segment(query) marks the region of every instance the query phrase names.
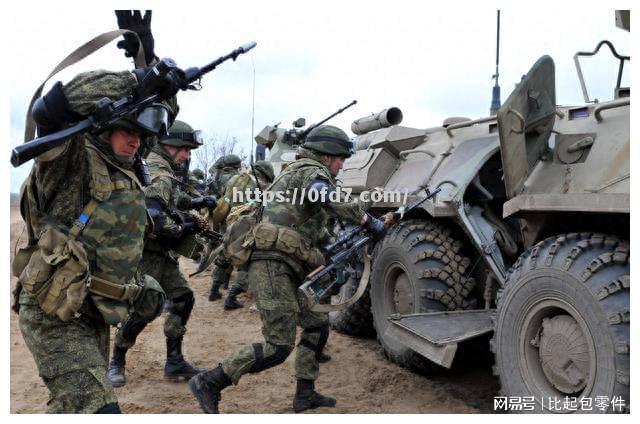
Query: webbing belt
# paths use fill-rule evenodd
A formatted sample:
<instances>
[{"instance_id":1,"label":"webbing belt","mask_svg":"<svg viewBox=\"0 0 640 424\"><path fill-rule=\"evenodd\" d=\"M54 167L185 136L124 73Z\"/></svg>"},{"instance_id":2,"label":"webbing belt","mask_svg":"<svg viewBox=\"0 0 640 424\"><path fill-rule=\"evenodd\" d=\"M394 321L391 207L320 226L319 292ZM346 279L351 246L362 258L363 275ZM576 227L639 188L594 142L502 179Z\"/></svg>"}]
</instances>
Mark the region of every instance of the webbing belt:
<instances>
[{"instance_id":1,"label":"webbing belt","mask_svg":"<svg viewBox=\"0 0 640 424\"><path fill-rule=\"evenodd\" d=\"M134 301L138 298L144 287L134 284L125 284L125 285L113 283L111 282L92 275L90 277L87 285L90 292L108 298L121 301L126 300Z\"/></svg>"}]
</instances>

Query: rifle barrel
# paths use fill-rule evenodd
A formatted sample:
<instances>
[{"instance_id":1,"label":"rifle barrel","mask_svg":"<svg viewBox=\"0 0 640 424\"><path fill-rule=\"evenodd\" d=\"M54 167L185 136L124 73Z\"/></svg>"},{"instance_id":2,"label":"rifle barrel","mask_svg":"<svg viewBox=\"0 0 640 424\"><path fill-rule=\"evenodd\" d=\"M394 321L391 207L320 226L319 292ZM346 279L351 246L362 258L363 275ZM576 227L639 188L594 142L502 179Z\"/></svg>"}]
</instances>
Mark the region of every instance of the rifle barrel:
<instances>
[{"instance_id":1,"label":"rifle barrel","mask_svg":"<svg viewBox=\"0 0 640 424\"><path fill-rule=\"evenodd\" d=\"M33 140L15 147L12 151L10 161L13 166L17 167L30 160L50 150L63 144L67 139L85 131L93 126L93 121L87 118L70 127L46 136L37 138Z\"/></svg>"}]
</instances>

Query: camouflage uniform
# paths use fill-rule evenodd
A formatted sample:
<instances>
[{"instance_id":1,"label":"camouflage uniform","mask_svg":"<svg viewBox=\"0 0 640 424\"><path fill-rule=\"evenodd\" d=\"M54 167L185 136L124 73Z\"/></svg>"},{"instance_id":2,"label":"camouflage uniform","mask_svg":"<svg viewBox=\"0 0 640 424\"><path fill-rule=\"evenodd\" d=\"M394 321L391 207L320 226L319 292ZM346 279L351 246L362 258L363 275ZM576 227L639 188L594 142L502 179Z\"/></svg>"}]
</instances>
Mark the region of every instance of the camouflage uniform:
<instances>
[{"instance_id":1,"label":"camouflage uniform","mask_svg":"<svg viewBox=\"0 0 640 424\"><path fill-rule=\"evenodd\" d=\"M209 171L212 176L207 189L207 193L212 194L219 198L224 197L228 181L233 177L240 173L241 165L241 160L237 155L231 154L219 158ZM212 272L212 282L208 300L212 301L222 298L219 291L220 287L227 288L232 269L231 262L221 253L215 258L214 262L215 266ZM217 230L224 234L226 227L222 222ZM209 252L214 247L209 246Z\"/></svg>"},{"instance_id":2,"label":"camouflage uniform","mask_svg":"<svg viewBox=\"0 0 640 424\"><path fill-rule=\"evenodd\" d=\"M326 240L321 238L328 234L317 230L326 227L331 216L336 216L348 223L359 223L364 215L364 206L354 203L329 203L327 198L327 204L306 202L302 204L289 202L271 203L264 208L261 223L255 226L253 232L256 242L249 266L249 289L256 301L261 316L264 341L245 346L235 353L225 358L217 368L198 375L190 380L189 385L204 411L217 413L221 390L232 383L236 385L244 373L256 373L284 362L294 347L296 335L296 325L302 327L301 339L298 345L295 362L295 375L298 381L293 409L297 412L310 408L335 405L335 400L316 393L313 384L319 374L318 357L328 335L328 315L315 313L301 307L298 299L297 288L307 274L325 260L318 249ZM270 186L270 191L286 193L304 189L319 181L327 187L335 189L336 183L328 168L320 159L320 154L303 147L298 150L297 160L289 165ZM276 228L276 240L280 240L280 234L292 230L298 234L295 244L289 236L289 246L298 246L296 253L288 253L275 247L280 242L270 243L272 238L260 235L260 226ZM345 133L334 127L325 126L330 130L329 140L339 139L345 146L352 146ZM271 249L261 251L258 240L264 240L265 245L274 245ZM348 156L352 150L345 148L332 155ZM287 246L284 239L279 246ZM308 261L300 260L306 256Z\"/></svg>"},{"instance_id":3,"label":"camouflage uniform","mask_svg":"<svg viewBox=\"0 0 640 424\"><path fill-rule=\"evenodd\" d=\"M29 244L34 245L45 231L54 228L67 235L76 226L80 231L77 237L86 251L92 278L105 280L117 287L135 287L139 278L136 272L141 257L147 216L143 193L129 161L115 156L110 144L111 130L94 136L87 133L70 139L56 157L38 157L24 186L21 210L29 231ZM37 255L33 254L20 277L18 284L20 328L26 343L33 356L39 372L50 393L47 412L84 413L119 410L116 396L106 376L109 340L109 325L123 319L132 305L132 299L113 300L99 295L91 289L76 316L66 320L44 312L39 300L25 288L30 278L29 269ZM129 72L118 73L99 71L80 74L63 87L63 91L72 111L79 114L91 113L95 101L106 96L116 99L129 95L136 84L135 77ZM163 295L147 298L143 295L137 299L146 299L152 310L151 315L160 313ZM81 212L90 218L83 229L81 223ZM86 206L91 203L96 206L94 212L88 212Z\"/></svg>"},{"instance_id":4,"label":"camouflage uniform","mask_svg":"<svg viewBox=\"0 0 640 424\"><path fill-rule=\"evenodd\" d=\"M161 140L152 149L147 159L152 180L151 184L143 189L155 224L154 231L145 238L144 250L140 270L156 279L164 290L168 299L164 327L167 344L167 361L165 367L165 377L173 379L195 375L199 370L184 361L181 350L183 337L186 332L186 324L191 314L195 301L195 297L185 278L179 269L178 260L179 255L172 250L178 242L186 237L195 237L192 232L185 231L181 217L189 217L180 210L191 209L192 196L200 195L193 188L174 176L180 173L183 165L176 162L162 145L166 142ZM124 369L126 351L134 345L137 337L150 321L144 319L135 313L130 315L116 334L112 358L109 368L109 377L113 385L117 387L125 384ZM170 130L169 138L179 125L182 132L187 124L177 120ZM195 148L198 144L188 144L184 147Z\"/></svg>"},{"instance_id":5,"label":"camouflage uniform","mask_svg":"<svg viewBox=\"0 0 640 424\"><path fill-rule=\"evenodd\" d=\"M255 174L248 172L244 172L234 176L228 181L225 193L225 197L229 202L231 206L230 214L240 207L248 203L247 194L250 193L253 198L255 198L254 189L267 190L274 178L273 166L268 161L257 161L253 167ZM237 295L248 290L247 266L243 266L237 270L236 280L230 288L224 303L225 309L236 309L244 306L235 299ZM242 199L233 203L234 191L237 193L242 193Z\"/></svg>"}]
</instances>

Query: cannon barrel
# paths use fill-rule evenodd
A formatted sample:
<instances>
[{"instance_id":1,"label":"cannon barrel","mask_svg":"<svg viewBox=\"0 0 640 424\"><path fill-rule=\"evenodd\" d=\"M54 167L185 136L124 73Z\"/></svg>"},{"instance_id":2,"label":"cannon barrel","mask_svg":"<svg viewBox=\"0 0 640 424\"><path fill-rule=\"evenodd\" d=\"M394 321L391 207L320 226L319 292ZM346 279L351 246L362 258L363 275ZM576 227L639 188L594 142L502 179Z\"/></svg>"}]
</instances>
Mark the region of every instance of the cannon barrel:
<instances>
[{"instance_id":1,"label":"cannon barrel","mask_svg":"<svg viewBox=\"0 0 640 424\"><path fill-rule=\"evenodd\" d=\"M351 125L351 129L354 134L361 135L376 130L394 125L399 125L403 118L401 110L397 106L382 110L381 112L357 119Z\"/></svg>"}]
</instances>

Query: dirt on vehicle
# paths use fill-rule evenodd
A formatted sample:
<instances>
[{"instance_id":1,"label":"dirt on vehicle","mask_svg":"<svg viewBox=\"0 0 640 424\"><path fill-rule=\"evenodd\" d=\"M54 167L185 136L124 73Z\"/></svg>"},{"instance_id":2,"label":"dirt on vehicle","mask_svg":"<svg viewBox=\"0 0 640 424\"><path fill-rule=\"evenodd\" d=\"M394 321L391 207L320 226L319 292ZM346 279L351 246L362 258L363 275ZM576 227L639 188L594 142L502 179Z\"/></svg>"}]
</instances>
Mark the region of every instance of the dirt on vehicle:
<instances>
[{"instance_id":1,"label":"dirt on vehicle","mask_svg":"<svg viewBox=\"0 0 640 424\"><path fill-rule=\"evenodd\" d=\"M488 413L493 411L493 398L498 392L498 382L491 372L486 359L467 361L451 371L438 371L427 376L417 375L386 360L375 339L360 339L332 332L326 350L332 357L332 361L321 365L320 377L316 384L319 391L337 397L337 407L320 409L317 413ZM170 383L163 379L165 344L161 317L147 327L127 356L127 385L115 390L124 413L199 413L200 409L185 383ZM210 272L190 279L196 298L196 303L185 338L185 354L188 360L202 368L212 368L227 355L244 345L261 339L259 314L250 307L253 303L246 294L238 297L247 307L234 311L224 311L221 300L213 303L207 301L207 293L210 283ZM291 404L295 385L293 370L294 354L282 365L255 375L245 375L239 384L224 391L220 408L222 413L293 413ZM10 312L10 413L45 413L48 396L47 389L39 376L33 359L25 344L19 329L18 316ZM17 205L11 205L11 258L17 238L23 244L26 236ZM195 271L195 263L182 260L181 267L186 274ZM11 291L17 280L12 277Z\"/></svg>"}]
</instances>

